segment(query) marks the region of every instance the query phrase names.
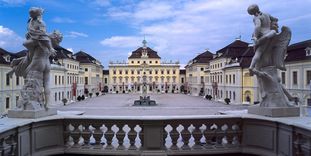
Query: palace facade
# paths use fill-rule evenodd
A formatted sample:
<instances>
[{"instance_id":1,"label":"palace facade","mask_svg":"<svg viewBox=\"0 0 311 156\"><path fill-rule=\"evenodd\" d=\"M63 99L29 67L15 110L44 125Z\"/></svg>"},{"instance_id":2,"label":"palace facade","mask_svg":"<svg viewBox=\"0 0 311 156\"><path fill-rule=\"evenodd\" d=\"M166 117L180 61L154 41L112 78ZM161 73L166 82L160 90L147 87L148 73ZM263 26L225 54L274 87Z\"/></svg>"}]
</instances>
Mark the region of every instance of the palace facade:
<instances>
[{"instance_id":1,"label":"palace facade","mask_svg":"<svg viewBox=\"0 0 311 156\"><path fill-rule=\"evenodd\" d=\"M56 52L57 50L56 56L50 58L51 65L50 78L50 105L59 105L63 104L62 100L66 98L68 102L72 102L76 100L78 96L82 96L83 95L88 96L91 92L94 96L97 92L101 92L103 87L102 82L103 72L103 67L99 61L84 52L79 52L75 54L60 46L55 48ZM25 56L27 52L26 50L16 53L9 52L5 50L0 48L0 114L6 113L8 109L15 108L17 101L21 98L20 91L23 87L24 83L23 77L16 77L14 73L11 79L7 74L11 69L10 63L13 59Z\"/></svg>"},{"instance_id":2,"label":"palace facade","mask_svg":"<svg viewBox=\"0 0 311 156\"><path fill-rule=\"evenodd\" d=\"M178 61L174 62L173 61L167 62L163 62L157 52L147 46L146 40L143 40L143 46L133 51L126 62L109 62L109 92L113 93L117 93L142 92L142 88L144 84L147 86L147 92L158 93L158 92L175 93L180 92L181 83L180 74L180 66Z\"/></svg>"}]
</instances>

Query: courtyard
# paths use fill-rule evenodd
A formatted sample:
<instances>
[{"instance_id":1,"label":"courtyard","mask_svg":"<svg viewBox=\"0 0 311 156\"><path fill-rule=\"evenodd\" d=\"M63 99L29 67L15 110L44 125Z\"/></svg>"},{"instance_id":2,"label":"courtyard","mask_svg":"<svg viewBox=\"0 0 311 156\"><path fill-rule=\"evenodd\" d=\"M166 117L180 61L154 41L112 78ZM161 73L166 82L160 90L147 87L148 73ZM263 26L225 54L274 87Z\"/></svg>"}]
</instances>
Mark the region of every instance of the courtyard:
<instances>
[{"instance_id":1,"label":"courtyard","mask_svg":"<svg viewBox=\"0 0 311 156\"><path fill-rule=\"evenodd\" d=\"M135 100L139 99L140 94L106 94L98 97L94 96L92 98L88 98L82 101L70 103L65 106L61 106L57 109L60 111L82 111L86 115L93 115L116 116L168 116L191 115L212 115L219 114L219 111L238 110L246 109L248 106L238 105L226 105L225 103L207 100L202 97L192 96L181 94L151 94L149 97L157 102L157 106L132 106Z\"/></svg>"}]
</instances>

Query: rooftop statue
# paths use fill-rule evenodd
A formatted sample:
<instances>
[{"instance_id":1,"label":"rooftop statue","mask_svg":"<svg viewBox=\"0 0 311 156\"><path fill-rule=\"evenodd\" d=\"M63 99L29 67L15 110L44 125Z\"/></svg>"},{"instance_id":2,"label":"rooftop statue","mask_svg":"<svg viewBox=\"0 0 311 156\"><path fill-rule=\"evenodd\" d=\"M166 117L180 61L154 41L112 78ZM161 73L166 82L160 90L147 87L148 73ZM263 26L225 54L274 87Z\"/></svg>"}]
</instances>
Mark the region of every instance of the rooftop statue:
<instances>
[{"instance_id":1,"label":"rooftop statue","mask_svg":"<svg viewBox=\"0 0 311 156\"><path fill-rule=\"evenodd\" d=\"M22 99L18 102L17 106L19 110L48 110L48 105L50 93L49 83L50 73L50 62L49 57L56 54L54 47L58 46L62 39L62 34L56 30L52 34L48 35L46 31L46 27L42 19L43 9L35 7L32 7L29 11L30 19L29 17L26 37L26 41L22 44L27 48L28 52L26 56L16 59L11 62L12 70L7 74L11 77L14 72L16 76L21 76L25 78L25 83L21 92Z\"/></svg>"},{"instance_id":2,"label":"rooftop statue","mask_svg":"<svg viewBox=\"0 0 311 156\"><path fill-rule=\"evenodd\" d=\"M259 87L262 98L260 105L262 107L287 107L291 106L290 101L294 99L280 83L280 79L277 74L278 70L286 70L284 63L284 60L286 55L287 47L290 41L291 37L291 30L287 27L283 26L279 34L278 27L278 19L266 13L261 12L256 4L254 4L249 6L247 10L249 14L253 16L253 20L255 28L252 38L254 42L254 46L255 54L252 60L251 64L249 68L251 75L256 75L258 80Z\"/></svg>"}]
</instances>

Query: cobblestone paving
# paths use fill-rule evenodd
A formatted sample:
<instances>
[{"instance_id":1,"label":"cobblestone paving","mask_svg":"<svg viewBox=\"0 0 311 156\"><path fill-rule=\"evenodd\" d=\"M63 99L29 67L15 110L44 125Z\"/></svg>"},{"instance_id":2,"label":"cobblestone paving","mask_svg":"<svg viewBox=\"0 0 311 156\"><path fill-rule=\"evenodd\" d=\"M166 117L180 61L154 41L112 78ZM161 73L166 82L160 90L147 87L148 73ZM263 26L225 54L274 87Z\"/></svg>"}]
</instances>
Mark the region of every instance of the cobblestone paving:
<instances>
[{"instance_id":1,"label":"cobblestone paving","mask_svg":"<svg viewBox=\"0 0 311 156\"><path fill-rule=\"evenodd\" d=\"M158 106L132 106L135 100L139 99L139 94L108 94L100 96L89 98L83 101L71 103L65 106L60 106L59 109L61 111L84 111L86 115L94 115L117 116L163 116L186 115L211 115L218 114L219 111L234 110L239 110L246 109L246 106L238 105L227 105L221 102L210 101L203 98L180 94L151 94L150 96L152 100L156 100Z\"/></svg>"}]
</instances>

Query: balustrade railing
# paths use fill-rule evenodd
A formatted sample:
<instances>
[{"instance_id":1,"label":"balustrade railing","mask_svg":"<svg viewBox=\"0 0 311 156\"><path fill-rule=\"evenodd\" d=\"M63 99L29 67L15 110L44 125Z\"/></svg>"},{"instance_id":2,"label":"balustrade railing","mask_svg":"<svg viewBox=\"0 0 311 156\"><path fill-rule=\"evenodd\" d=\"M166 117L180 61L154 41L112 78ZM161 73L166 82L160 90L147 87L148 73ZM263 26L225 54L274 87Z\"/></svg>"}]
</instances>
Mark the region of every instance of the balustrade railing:
<instances>
[{"instance_id":1,"label":"balustrade railing","mask_svg":"<svg viewBox=\"0 0 311 156\"><path fill-rule=\"evenodd\" d=\"M149 117L132 117L126 118L98 117L100 118L81 116L71 117L62 117L56 116L56 118L42 120L24 123L10 129L2 130L0 134L0 156L31 155L76 154L107 155L187 155L237 153L242 153L262 155L280 155L307 156L311 155L311 130L305 127L289 125L283 122L234 116L180 117L157 117L153 118Z\"/></svg>"},{"instance_id":2,"label":"balustrade railing","mask_svg":"<svg viewBox=\"0 0 311 156\"><path fill-rule=\"evenodd\" d=\"M17 155L17 134L18 134L16 129L13 129L6 131L0 134L0 155L3 156L13 156Z\"/></svg>"}]
</instances>

